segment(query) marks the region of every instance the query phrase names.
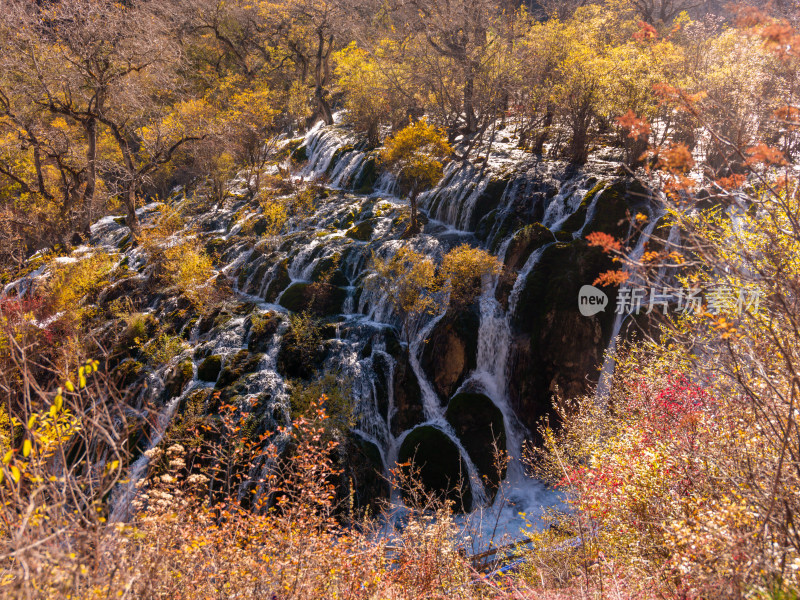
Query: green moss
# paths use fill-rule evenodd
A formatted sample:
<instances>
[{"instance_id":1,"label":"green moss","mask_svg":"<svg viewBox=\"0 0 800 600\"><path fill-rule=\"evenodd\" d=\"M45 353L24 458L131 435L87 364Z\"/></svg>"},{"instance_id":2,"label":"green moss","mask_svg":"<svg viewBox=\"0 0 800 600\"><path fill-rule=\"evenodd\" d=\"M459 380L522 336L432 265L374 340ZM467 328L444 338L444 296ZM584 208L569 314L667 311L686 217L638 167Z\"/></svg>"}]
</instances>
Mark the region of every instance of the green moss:
<instances>
[{"instance_id":1,"label":"green moss","mask_svg":"<svg viewBox=\"0 0 800 600\"><path fill-rule=\"evenodd\" d=\"M257 369L263 354L252 353L247 350L240 350L231 359L227 361L220 373L215 385L216 389L222 389L230 385L249 373L253 372Z\"/></svg>"},{"instance_id":2,"label":"green moss","mask_svg":"<svg viewBox=\"0 0 800 600\"><path fill-rule=\"evenodd\" d=\"M255 314L251 316L248 344L248 349L252 352L266 352L270 343L280 324L281 320L276 313L271 312L263 315L259 314Z\"/></svg>"},{"instance_id":3,"label":"green moss","mask_svg":"<svg viewBox=\"0 0 800 600\"><path fill-rule=\"evenodd\" d=\"M203 361L198 368L198 379L209 382L215 382L220 374L222 359L220 355L211 355L203 360Z\"/></svg>"},{"instance_id":4,"label":"green moss","mask_svg":"<svg viewBox=\"0 0 800 600\"><path fill-rule=\"evenodd\" d=\"M594 187L587 192L578 208L561 226L561 231L572 232L579 230L584 224L586 220L590 204L597 193L601 191L606 184L604 181L599 181Z\"/></svg>"},{"instance_id":5,"label":"green moss","mask_svg":"<svg viewBox=\"0 0 800 600\"><path fill-rule=\"evenodd\" d=\"M489 488L495 492L505 474L505 468L499 474L495 462L494 443L501 452L506 449L506 435L502 412L487 396L479 393L459 393L451 399L445 415L479 472L489 484Z\"/></svg>"},{"instance_id":6,"label":"green moss","mask_svg":"<svg viewBox=\"0 0 800 600\"><path fill-rule=\"evenodd\" d=\"M121 388L127 388L134 384L137 379L144 373L145 366L141 362L131 359L127 359L120 364L111 372L117 386Z\"/></svg>"},{"instance_id":7,"label":"green moss","mask_svg":"<svg viewBox=\"0 0 800 600\"><path fill-rule=\"evenodd\" d=\"M219 237L215 237L208 241L205 246L205 250L207 254L213 258L218 259L222 256L227 248L228 241L223 238Z\"/></svg>"},{"instance_id":8,"label":"green moss","mask_svg":"<svg viewBox=\"0 0 800 600\"><path fill-rule=\"evenodd\" d=\"M420 482L428 490L454 501L456 510L471 511L472 499L466 466L455 444L440 430L432 426L420 426L408 433L401 446L398 458L399 464L412 463L419 471Z\"/></svg>"},{"instance_id":9,"label":"green moss","mask_svg":"<svg viewBox=\"0 0 800 600\"><path fill-rule=\"evenodd\" d=\"M285 259L277 265L275 274L267 289L265 296L265 300L268 302L275 302L285 288L292 282L288 272L288 259Z\"/></svg>"},{"instance_id":10,"label":"green moss","mask_svg":"<svg viewBox=\"0 0 800 600\"><path fill-rule=\"evenodd\" d=\"M518 270L523 266L531 254L537 249L548 243L555 241L555 237L551 231L540 223L533 223L526 226L516 232L512 238L507 249L505 259L505 264L509 269Z\"/></svg>"},{"instance_id":11,"label":"green moss","mask_svg":"<svg viewBox=\"0 0 800 600\"><path fill-rule=\"evenodd\" d=\"M318 316L330 317L341 313L343 304L347 296L347 290L329 284L297 282L291 285L281 296L279 304L288 310L298 313L308 311Z\"/></svg>"},{"instance_id":12,"label":"green moss","mask_svg":"<svg viewBox=\"0 0 800 600\"><path fill-rule=\"evenodd\" d=\"M328 166L326 170L326 175L330 176L341 159L343 155L354 150L354 146L352 144L348 144L337 149L334 153Z\"/></svg>"},{"instance_id":13,"label":"green moss","mask_svg":"<svg viewBox=\"0 0 800 600\"><path fill-rule=\"evenodd\" d=\"M345 235L352 239L360 241L370 241L372 237L377 220L378 219L369 219L362 221L348 230Z\"/></svg>"},{"instance_id":14,"label":"green moss","mask_svg":"<svg viewBox=\"0 0 800 600\"><path fill-rule=\"evenodd\" d=\"M180 395L183 389L193 378L193 365L192 361L187 359L175 366L170 372L165 382L165 397L168 399Z\"/></svg>"},{"instance_id":15,"label":"green moss","mask_svg":"<svg viewBox=\"0 0 800 600\"><path fill-rule=\"evenodd\" d=\"M287 288L280 297L279 304L288 310L299 313L306 309L307 305L306 295L306 291L310 284L302 282L297 282Z\"/></svg>"},{"instance_id":16,"label":"green moss","mask_svg":"<svg viewBox=\"0 0 800 600\"><path fill-rule=\"evenodd\" d=\"M325 355L319 324L308 313L303 314L290 316L290 327L288 332L282 337L281 344L277 358L277 369L286 376L305 379L311 378L321 365Z\"/></svg>"},{"instance_id":17,"label":"green moss","mask_svg":"<svg viewBox=\"0 0 800 600\"><path fill-rule=\"evenodd\" d=\"M319 260L313 270L310 278L312 282L322 282L329 283L335 286L345 287L349 285L349 281L340 268L341 260L341 254L337 252L332 255Z\"/></svg>"},{"instance_id":18,"label":"green moss","mask_svg":"<svg viewBox=\"0 0 800 600\"><path fill-rule=\"evenodd\" d=\"M371 194L374 190L374 185L377 180L378 175L377 162L376 158L370 157L365 163L363 168L354 182L353 187L358 194Z\"/></svg>"}]
</instances>

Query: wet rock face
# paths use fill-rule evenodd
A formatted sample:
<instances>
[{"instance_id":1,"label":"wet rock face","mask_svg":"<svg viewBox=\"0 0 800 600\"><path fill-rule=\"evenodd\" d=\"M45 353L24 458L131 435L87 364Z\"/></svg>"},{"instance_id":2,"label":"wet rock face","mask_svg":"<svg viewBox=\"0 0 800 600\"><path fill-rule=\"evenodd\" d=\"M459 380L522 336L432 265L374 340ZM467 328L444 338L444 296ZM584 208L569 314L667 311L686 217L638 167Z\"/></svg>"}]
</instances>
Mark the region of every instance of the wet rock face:
<instances>
[{"instance_id":1,"label":"wet rock face","mask_svg":"<svg viewBox=\"0 0 800 600\"><path fill-rule=\"evenodd\" d=\"M514 331L510 356L509 395L518 417L534 433L540 417L550 413L553 393L558 389L561 394L568 397L586 393L597 380L605 349L610 338L617 292L605 289L610 299L606 310L590 317L582 316L578 309L578 291L583 284L591 284L600 273L617 267L599 248L592 248L582 239L566 243L556 243L545 250L535 270L531 273L522 289L512 320Z\"/></svg>"},{"instance_id":2,"label":"wet rock face","mask_svg":"<svg viewBox=\"0 0 800 600\"><path fill-rule=\"evenodd\" d=\"M292 312L298 312L309 311L318 316L329 317L341 313L343 304L347 296L347 292L343 289L328 283L310 283L298 282L291 285L282 295L280 299L280 304Z\"/></svg>"},{"instance_id":3,"label":"wet rock face","mask_svg":"<svg viewBox=\"0 0 800 600\"><path fill-rule=\"evenodd\" d=\"M421 360L421 365L443 404L463 382L466 375L476 367L478 331L480 326L480 317L474 309L470 308L453 315L448 313L435 326L426 340Z\"/></svg>"},{"instance_id":4,"label":"wet rock face","mask_svg":"<svg viewBox=\"0 0 800 600\"><path fill-rule=\"evenodd\" d=\"M205 358L198 368L198 380L209 382L215 382L220 374L222 358L220 355L212 355Z\"/></svg>"},{"instance_id":5,"label":"wet rock face","mask_svg":"<svg viewBox=\"0 0 800 600\"><path fill-rule=\"evenodd\" d=\"M186 384L192 380L193 376L193 365L191 360L184 360L170 370L165 379L165 391L164 396L166 400L180 395Z\"/></svg>"},{"instance_id":6,"label":"wet rock face","mask_svg":"<svg viewBox=\"0 0 800 600\"><path fill-rule=\"evenodd\" d=\"M352 492L353 508L357 511L368 509L373 516L379 514L381 505L389 499L390 485L384 474L384 467L380 452L377 446L373 443L363 439L357 435L351 434L344 439L340 447L340 466L342 470L338 484L338 495L342 498L349 498Z\"/></svg>"},{"instance_id":7,"label":"wet rock face","mask_svg":"<svg viewBox=\"0 0 800 600\"><path fill-rule=\"evenodd\" d=\"M249 320L249 326L248 349L252 352L266 352L271 342L281 323L281 319L273 311L264 315L253 315Z\"/></svg>"},{"instance_id":8,"label":"wet rock face","mask_svg":"<svg viewBox=\"0 0 800 600\"><path fill-rule=\"evenodd\" d=\"M507 309L508 297L516 280L516 273L521 270L532 253L539 248L549 243L556 241L556 237L548 228L537 222L526 226L517 231L510 241L505 256L505 274L498 283L495 294L498 301Z\"/></svg>"},{"instance_id":9,"label":"wet rock face","mask_svg":"<svg viewBox=\"0 0 800 600\"><path fill-rule=\"evenodd\" d=\"M418 469L420 481L425 489L453 501L457 510L468 511L472 509L472 497L467 475L466 463L461 459L458 448L443 432L432 426L420 426L408 433L401 446L399 454L399 463L412 463L414 469Z\"/></svg>"},{"instance_id":10,"label":"wet rock face","mask_svg":"<svg viewBox=\"0 0 800 600\"><path fill-rule=\"evenodd\" d=\"M481 476L489 482L488 488L492 495L496 492L500 482L505 476L505 468L498 469L493 451L494 445L502 452L506 447L506 434L502 412L497 408L489 397L479 393L459 393L450 400L445 416L461 442Z\"/></svg>"},{"instance_id":11,"label":"wet rock face","mask_svg":"<svg viewBox=\"0 0 800 600\"><path fill-rule=\"evenodd\" d=\"M256 371L262 356L261 354L252 353L246 350L241 350L228 360L220 373L216 383L216 389L223 389L231 385L245 375Z\"/></svg>"},{"instance_id":12,"label":"wet rock face","mask_svg":"<svg viewBox=\"0 0 800 600\"><path fill-rule=\"evenodd\" d=\"M393 388L395 411L391 418L391 428L393 435L398 436L404 431L424 421L424 413L421 390L416 376L409 362L408 352L405 348L400 354L395 357L396 361L393 383Z\"/></svg>"}]
</instances>

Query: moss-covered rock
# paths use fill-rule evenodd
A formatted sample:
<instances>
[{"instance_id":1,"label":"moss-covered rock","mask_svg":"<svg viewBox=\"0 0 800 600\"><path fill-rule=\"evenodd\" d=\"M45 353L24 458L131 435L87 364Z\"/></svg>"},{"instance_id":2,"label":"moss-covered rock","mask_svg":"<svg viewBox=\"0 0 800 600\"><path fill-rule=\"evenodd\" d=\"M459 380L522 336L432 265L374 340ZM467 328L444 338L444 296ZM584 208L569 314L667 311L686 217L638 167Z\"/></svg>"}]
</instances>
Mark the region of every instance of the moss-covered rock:
<instances>
[{"instance_id":1,"label":"moss-covered rock","mask_svg":"<svg viewBox=\"0 0 800 600\"><path fill-rule=\"evenodd\" d=\"M291 161L296 164L300 164L305 163L308 159L307 150L307 146L304 144L302 144L292 151L291 150L290 157Z\"/></svg>"},{"instance_id":2,"label":"moss-covered rock","mask_svg":"<svg viewBox=\"0 0 800 600\"><path fill-rule=\"evenodd\" d=\"M298 337L291 329L282 337L277 359L277 370L283 375L290 378L311 379L320 370L326 354L324 347L321 343L308 344L304 339Z\"/></svg>"},{"instance_id":3,"label":"moss-covered rock","mask_svg":"<svg viewBox=\"0 0 800 600\"><path fill-rule=\"evenodd\" d=\"M229 243L225 238L219 237L215 237L208 241L205 246L206 253L213 258L220 258L225 252Z\"/></svg>"},{"instance_id":4,"label":"moss-covered rock","mask_svg":"<svg viewBox=\"0 0 800 600\"><path fill-rule=\"evenodd\" d=\"M379 449L375 444L352 433L345 437L341 447L339 466L342 472L338 479L338 496L347 503L352 489L352 507L358 512L368 508L372 515L378 515L383 502L389 499L390 486L384 475L384 466Z\"/></svg>"},{"instance_id":5,"label":"moss-covered rock","mask_svg":"<svg viewBox=\"0 0 800 600\"><path fill-rule=\"evenodd\" d=\"M378 177L377 160L374 156L367 159L363 167L353 183L353 189L360 194L371 194L374 190L374 186Z\"/></svg>"},{"instance_id":6,"label":"moss-covered rock","mask_svg":"<svg viewBox=\"0 0 800 600\"><path fill-rule=\"evenodd\" d=\"M533 223L526 226L516 232L509 243L505 257L505 265L508 269L517 270L521 269L529 257L535 250L548 243L555 241L555 237L549 229L540 223Z\"/></svg>"},{"instance_id":7,"label":"moss-covered rock","mask_svg":"<svg viewBox=\"0 0 800 600\"><path fill-rule=\"evenodd\" d=\"M347 296L347 291L332 284L296 282L289 287L280 297L280 305L293 312L309 311L318 316L325 317L330 317L341 313L344 302Z\"/></svg>"},{"instance_id":8,"label":"moss-covered rock","mask_svg":"<svg viewBox=\"0 0 800 600\"><path fill-rule=\"evenodd\" d=\"M330 162L326 169L326 175L329 176L333 173L338 163L340 162L344 155L354 150L354 146L351 144L347 144L335 150Z\"/></svg>"},{"instance_id":9,"label":"moss-covered rock","mask_svg":"<svg viewBox=\"0 0 800 600\"><path fill-rule=\"evenodd\" d=\"M112 377L116 385L120 388L130 388L140 377L144 375L145 367L141 362L129 358L121 362L112 372Z\"/></svg>"},{"instance_id":10,"label":"moss-covered rock","mask_svg":"<svg viewBox=\"0 0 800 600\"><path fill-rule=\"evenodd\" d=\"M222 357L219 355L212 355L205 358L199 366L198 369L198 379L202 381L211 382L215 382L220 374L222 361Z\"/></svg>"},{"instance_id":11,"label":"moss-covered rock","mask_svg":"<svg viewBox=\"0 0 800 600\"><path fill-rule=\"evenodd\" d=\"M347 231L345 235L352 239L360 241L370 241L378 220L373 218L371 219L366 219L358 223L349 229Z\"/></svg>"},{"instance_id":12,"label":"moss-covered rock","mask_svg":"<svg viewBox=\"0 0 800 600\"><path fill-rule=\"evenodd\" d=\"M342 260L341 254L337 252L330 256L320 259L315 266L310 277L311 281L317 283L328 283L335 286L344 287L350 285L349 279L345 276L340 267Z\"/></svg>"},{"instance_id":13,"label":"moss-covered rock","mask_svg":"<svg viewBox=\"0 0 800 600\"><path fill-rule=\"evenodd\" d=\"M448 312L434 327L426 341L421 360L421 365L443 403L450 397L461 384L468 373L476 367L478 334L481 319L473 307L454 313Z\"/></svg>"},{"instance_id":14,"label":"moss-covered rock","mask_svg":"<svg viewBox=\"0 0 800 600\"><path fill-rule=\"evenodd\" d=\"M187 383L192 380L194 375L193 370L193 364L191 360L186 359L171 369L168 374L165 380L165 398L169 399L180 395Z\"/></svg>"},{"instance_id":15,"label":"moss-covered rock","mask_svg":"<svg viewBox=\"0 0 800 600\"><path fill-rule=\"evenodd\" d=\"M526 226L516 232L510 241L505 256L505 275L497 285L495 294L497 299L505 306L516 279L517 272L521 270L532 253L543 246L556 240L555 235L547 228L538 222Z\"/></svg>"},{"instance_id":16,"label":"moss-covered rock","mask_svg":"<svg viewBox=\"0 0 800 600\"><path fill-rule=\"evenodd\" d=\"M288 310L295 312L301 312L307 308L306 291L310 284L303 282L297 282L292 284L284 291L279 300L279 304Z\"/></svg>"},{"instance_id":17,"label":"moss-covered rock","mask_svg":"<svg viewBox=\"0 0 800 600\"><path fill-rule=\"evenodd\" d=\"M277 331L280 325L281 321L280 317L274 312L270 312L265 314L255 314L250 317L249 325L248 349L252 352L266 352L274 335Z\"/></svg>"},{"instance_id":18,"label":"moss-covered rock","mask_svg":"<svg viewBox=\"0 0 800 600\"><path fill-rule=\"evenodd\" d=\"M595 184L584 196L578 208L561 224L561 231L573 232L578 230L583 227L587 217L589 206L596 195L606 186L606 182L600 181Z\"/></svg>"},{"instance_id":19,"label":"moss-covered rock","mask_svg":"<svg viewBox=\"0 0 800 600\"><path fill-rule=\"evenodd\" d=\"M218 389L223 389L238 380L245 375L256 371L263 355L259 353L252 353L247 350L240 350L227 361L220 373L215 386Z\"/></svg>"},{"instance_id":20,"label":"moss-covered rock","mask_svg":"<svg viewBox=\"0 0 800 600\"><path fill-rule=\"evenodd\" d=\"M488 487L493 493L497 490L500 482L505 476L505 468L498 473L495 463L494 444L502 452L506 447L506 434L502 412L486 395L478 393L460 393L453 397L450 401L445 415L479 472L489 483Z\"/></svg>"},{"instance_id":21,"label":"moss-covered rock","mask_svg":"<svg viewBox=\"0 0 800 600\"><path fill-rule=\"evenodd\" d=\"M472 500L466 465L462 458L456 445L440 430L432 426L422 426L414 429L405 438L399 451L398 460L400 464L411 463L418 469L422 485L428 490L451 500L455 503L456 510L467 511L471 510Z\"/></svg>"},{"instance_id":22,"label":"moss-covered rock","mask_svg":"<svg viewBox=\"0 0 800 600\"><path fill-rule=\"evenodd\" d=\"M497 208L502 198L504 192L511 178L510 176L506 176L494 179L488 183L481 194L476 199L472 213L470 217L469 230L475 230L479 222L488 214Z\"/></svg>"},{"instance_id":23,"label":"moss-covered rock","mask_svg":"<svg viewBox=\"0 0 800 600\"><path fill-rule=\"evenodd\" d=\"M283 291L290 285L291 281L288 270L288 259L284 259L275 266L275 272L265 294L265 301L274 303Z\"/></svg>"}]
</instances>

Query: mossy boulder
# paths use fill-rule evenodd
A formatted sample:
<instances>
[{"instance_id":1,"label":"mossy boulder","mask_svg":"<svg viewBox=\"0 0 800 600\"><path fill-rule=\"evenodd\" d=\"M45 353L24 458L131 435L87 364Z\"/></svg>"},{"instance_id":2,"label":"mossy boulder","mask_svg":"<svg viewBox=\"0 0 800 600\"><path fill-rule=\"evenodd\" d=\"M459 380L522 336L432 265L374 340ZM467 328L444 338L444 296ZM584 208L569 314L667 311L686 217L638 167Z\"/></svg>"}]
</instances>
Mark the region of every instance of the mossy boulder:
<instances>
[{"instance_id":1,"label":"mossy boulder","mask_svg":"<svg viewBox=\"0 0 800 600\"><path fill-rule=\"evenodd\" d=\"M334 153L326 169L326 175L329 176L333 173L338 163L340 162L344 155L354 150L354 146L351 144L347 144L334 151Z\"/></svg>"},{"instance_id":2,"label":"mossy boulder","mask_svg":"<svg viewBox=\"0 0 800 600\"><path fill-rule=\"evenodd\" d=\"M500 481L505 477L505 469L498 473L495 463L494 444L501 451L506 450L506 434L502 412L486 395L478 393L460 393L453 397L450 401L445 415L479 472L489 484L487 488L494 493L498 489Z\"/></svg>"},{"instance_id":3,"label":"mossy boulder","mask_svg":"<svg viewBox=\"0 0 800 600\"><path fill-rule=\"evenodd\" d=\"M607 184L604 180L595 184L584 196L579 206L562 224L560 230L568 232L573 232L578 230L584 226L588 214L588 210L594 198Z\"/></svg>"},{"instance_id":4,"label":"mossy boulder","mask_svg":"<svg viewBox=\"0 0 800 600\"><path fill-rule=\"evenodd\" d=\"M340 268L342 258L340 253L334 253L333 255L319 259L312 272L310 278L312 282L319 283L328 283L334 286L345 287L351 284Z\"/></svg>"},{"instance_id":5,"label":"mossy boulder","mask_svg":"<svg viewBox=\"0 0 800 600\"><path fill-rule=\"evenodd\" d=\"M307 145L303 144L294 149L290 154L290 160L296 164L302 164L308 160L307 149Z\"/></svg>"},{"instance_id":6,"label":"mossy boulder","mask_svg":"<svg viewBox=\"0 0 800 600\"><path fill-rule=\"evenodd\" d=\"M170 370L165 380L164 396L166 400L180 395L187 383L192 380L194 375L193 368L193 362L188 359L181 362Z\"/></svg>"},{"instance_id":7,"label":"mossy boulder","mask_svg":"<svg viewBox=\"0 0 800 600\"><path fill-rule=\"evenodd\" d=\"M215 382L220 374L222 361L222 357L219 355L212 355L205 358L199 366L198 369L198 379L202 381L211 382Z\"/></svg>"},{"instance_id":8,"label":"mossy boulder","mask_svg":"<svg viewBox=\"0 0 800 600\"><path fill-rule=\"evenodd\" d=\"M112 377L116 385L120 388L127 388L133 385L145 372L145 366L140 362L130 358L123 361L116 367L112 370Z\"/></svg>"},{"instance_id":9,"label":"mossy boulder","mask_svg":"<svg viewBox=\"0 0 800 600\"><path fill-rule=\"evenodd\" d=\"M505 256L505 265L507 269L514 270L518 270L522 268L532 253L537 249L547 244L555 241L555 237L549 229L540 223L537 222L526 226L516 232L509 243Z\"/></svg>"},{"instance_id":10,"label":"mossy boulder","mask_svg":"<svg viewBox=\"0 0 800 600\"><path fill-rule=\"evenodd\" d=\"M284 290L290 285L291 281L288 270L288 259L284 259L275 266L275 271L272 279L267 288L265 295L265 300L268 302L274 303L278 298L283 290Z\"/></svg>"},{"instance_id":11,"label":"mossy boulder","mask_svg":"<svg viewBox=\"0 0 800 600\"><path fill-rule=\"evenodd\" d=\"M227 361L220 373L215 386L218 389L222 389L230 385L247 374L256 371L263 355L259 353L252 353L247 350L240 350Z\"/></svg>"},{"instance_id":12,"label":"mossy boulder","mask_svg":"<svg viewBox=\"0 0 800 600\"><path fill-rule=\"evenodd\" d=\"M219 237L215 237L208 241L205 246L206 253L213 258L221 258L228 247L229 243L225 238Z\"/></svg>"},{"instance_id":13,"label":"mossy boulder","mask_svg":"<svg viewBox=\"0 0 800 600\"><path fill-rule=\"evenodd\" d=\"M315 335L306 335L302 332L298 333L291 328L283 335L277 357L277 370L286 377L305 379L311 379L321 368L326 355L325 349L320 337Z\"/></svg>"},{"instance_id":14,"label":"mossy boulder","mask_svg":"<svg viewBox=\"0 0 800 600\"><path fill-rule=\"evenodd\" d=\"M350 238L359 241L370 241L372 237L374 230L378 220L374 218L366 219L358 223L346 231L345 235Z\"/></svg>"},{"instance_id":15,"label":"mossy boulder","mask_svg":"<svg viewBox=\"0 0 800 600\"><path fill-rule=\"evenodd\" d=\"M347 297L347 291L342 288L327 283L315 283L295 282L280 297L280 305L293 312L309 311L318 316L329 317L342 313L343 305Z\"/></svg>"},{"instance_id":16,"label":"mossy boulder","mask_svg":"<svg viewBox=\"0 0 800 600\"><path fill-rule=\"evenodd\" d=\"M526 226L516 232L510 241L505 256L505 264L506 270L496 289L496 297L504 306L516 280L516 273L522 269L532 253L543 246L556 240L552 232L542 224L537 222Z\"/></svg>"},{"instance_id":17,"label":"mossy boulder","mask_svg":"<svg viewBox=\"0 0 800 600\"><path fill-rule=\"evenodd\" d=\"M472 506L472 498L466 465L456 445L440 430L432 426L419 426L407 434L399 451L398 460L400 464L412 463L415 469L419 469L420 483L429 491L451 500L455 503L455 509L461 511L470 511Z\"/></svg>"},{"instance_id":18,"label":"mossy boulder","mask_svg":"<svg viewBox=\"0 0 800 600\"><path fill-rule=\"evenodd\" d=\"M378 515L384 501L389 499L390 486L384 475L384 467L380 452L375 444L352 433L345 437L341 445L339 467L342 471L338 479L338 495L346 504L352 491L353 508L358 512L368 508L372 515Z\"/></svg>"},{"instance_id":19,"label":"mossy boulder","mask_svg":"<svg viewBox=\"0 0 800 600\"><path fill-rule=\"evenodd\" d=\"M371 194L374 190L374 186L377 180L378 176L377 159L373 156L366 160L363 167L356 177L353 183L353 189L360 194Z\"/></svg>"},{"instance_id":20,"label":"mossy boulder","mask_svg":"<svg viewBox=\"0 0 800 600\"><path fill-rule=\"evenodd\" d=\"M469 308L453 314L449 312L435 325L426 341L421 360L421 365L443 403L450 397L463 382L466 375L476 367L478 335L480 324L480 318L475 308Z\"/></svg>"},{"instance_id":21,"label":"mossy boulder","mask_svg":"<svg viewBox=\"0 0 800 600\"><path fill-rule=\"evenodd\" d=\"M476 200L470 217L469 230L474 231L482 219L488 214L497 208L502 198L504 192L510 180L510 176L504 176L504 177L493 179L488 183Z\"/></svg>"},{"instance_id":22,"label":"mossy boulder","mask_svg":"<svg viewBox=\"0 0 800 600\"><path fill-rule=\"evenodd\" d=\"M262 314L255 314L250 317L249 324L248 350L252 352L266 352L271 342L281 323L280 317L273 312Z\"/></svg>"},{"instance_id":23,"label":"mossy boulder","mask_svg":"<svg viewBox=\"0 0 800 600\"><path fill-rule=\"evenodd\" d=\"M307 308L308 302L306 298L306 294L309 284L304 282L297 282L290 285L281 295L278 303L285 308L293 312L301 312Z\"/></svg>"}]
</instances>

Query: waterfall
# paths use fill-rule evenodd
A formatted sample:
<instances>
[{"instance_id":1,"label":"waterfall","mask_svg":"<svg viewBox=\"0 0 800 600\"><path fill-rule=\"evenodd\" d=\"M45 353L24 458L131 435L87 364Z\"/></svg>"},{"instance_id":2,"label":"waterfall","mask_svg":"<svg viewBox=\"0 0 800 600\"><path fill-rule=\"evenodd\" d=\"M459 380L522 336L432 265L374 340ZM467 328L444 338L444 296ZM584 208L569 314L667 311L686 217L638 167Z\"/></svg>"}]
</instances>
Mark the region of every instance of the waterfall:
<instances>
[{"instance_id":1,"label":"waterfall","mask_svg":"<svg viewBox=\"0 0 800 600\"><path fill-rule=\"evenodd\" d=\"M439 186L419 196L420 206L431 218L423 233L412 240L399 239L407 203L398 197L396 178L387 172L379 173L370 194L352 192L373 157L343 126L326 127L320 122L294 143L304 145L308 162L292 175L301 182L312 178L325 185L327 193L317 198L314 214L300 223L293 219L291 233L268 240L259 239L247 225L260 216L252 199L233 197L212 212L195 215L187 228L203 241L215 241L215 265L232 283L234 297L201 328L199 321L187 326L189 348L181 356L192 361L194 371L206 356L219 354L224 364L248 346L248 318L262 310L281 314L279 326L253 371L236 382L236 396L268 395L271 412L258 416L270 419L289 415L288 385L276 365L283 334L288 330L285 308L263 302L268 297L273 302L293 282L309 282L335 253L341 258L335 284L342 300L341 314L319 314L325 334L323 367L352 383L356 423L352 431L364 442L376 445L385 475L395 465L405 438L415 427L433 426L453 443L462 458L476 510L463 520L485 520L476 539L486 545L497 532L516 537L524 524L517 512L526 512L535 521L542 508L558 502L558 496L524 473L521 446L529 434L510 402L509 364L513 358L514 317L530 277L535 275L550 242L529 253L510 290L506 309L496 298L498 280L485 281L476 305L479 312L476 364L455 393L478 391L488 397L501 413L506 434L506 449L512 460L495 498L491 503L474 462L445 416L446 410L421 364L425 345L445 315L425 316L412 325L407 348L397 341L400 320L386 292L369 285L371 254L387 257L407 244L435 260L456 244L482 245L505 260L517 233L538 221L561 241L579 238L600 209L601 190L587 198L596 176L613 178L612 169L590 166L591 174L514 151L512 143L493 155L482 168L468 162L450 162ZM393 419L404 407L394 396L395 375L407 349L409 369L419 384L422 417L402 432ZM108 216L92 226L92 244L123 255L132 274L147 263L142 247L119 246L127 234L125 227ZM147 475L149 460L144 454L130 466L130 481L115 492L111 519L125 521L139 481ZM152 431L149 449L159 445L181 400L175 397L164 406ZM598 390L606 386L613 364L614 341L624 322L618 314ZM654 214L631 255L639 258L659 216ZM148 298L157 319L169 315L157 304L170 296L168 291ZM25 280L5 287L8 293L27 288L43 271L38 269ZM138 211L144 225L157 214L155 203ZM586 212L581 224L564 227L569 217ZM169 364L154 369L153 379L165 379ZM184 395L213 384L194 382ZM399 491L393 488L391 501L402 504ZM259 462L260 473L270 467Z\"/></svg>"},{"instance_id":2,"label":"waterfall","mask_svg":"<svg viewBox=\"0 0 800 600\"><path fill-rule=\"evenodd\" d=\"M113 495L109 520L111 522L124 522L129 518L131 505L137 494L137 484L146 476L150 460L147 452L155 448L160 444L182 396L177 396L170 401L158 416L148 448L130 467L127 481L119 484Z\"/></svg>"},{"instance_id":3,"label":"waterfall","mask_svg":"<svg viewBox=\"0 0 800 600\"><path fill-rule=\"evenodd\" d=\"M616 313L609 343L605 353L604 359L594 397L600 402L605 402L610 391L611 380L616 362L615 352L617 343L617 339L627 315L622 313ZM634 262L638 261L643 255L646 245L649 240L663 213L658 212L655 214L651 214L649 222L640 235L636 245L629 255L629 259ZM636 285L639 280L638 276L634 272L625 285ZM625 271L631 273L627 267ZM677 232L677 228L672 228Z\"/></svg>"}]
</instances>

